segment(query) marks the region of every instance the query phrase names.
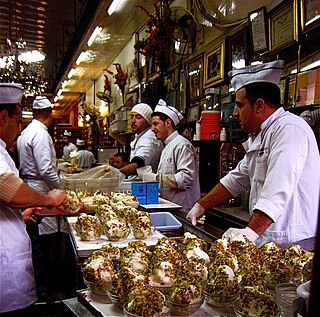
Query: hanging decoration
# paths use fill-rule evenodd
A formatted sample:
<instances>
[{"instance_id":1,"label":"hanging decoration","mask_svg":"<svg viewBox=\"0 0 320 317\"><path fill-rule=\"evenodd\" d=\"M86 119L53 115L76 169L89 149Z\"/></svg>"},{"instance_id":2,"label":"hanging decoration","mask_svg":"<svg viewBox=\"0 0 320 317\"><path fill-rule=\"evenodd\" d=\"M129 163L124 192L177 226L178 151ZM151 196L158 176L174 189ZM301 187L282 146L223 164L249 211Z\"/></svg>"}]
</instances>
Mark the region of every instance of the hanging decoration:
<instances>
[{"instance_id":1,"label":"hanging decoration","mask_svg":"<svg viewBox=\"0 0 320 317\"><path fill-rule=\"evenodd\" d=\"M114 84L118 86L122 94L123 100L124 103L124 92L128 77L128 74L123 72L121 65L122 64L116 63L112 64L115 65L116 69L116 73L113 72L107 69L104 69L115 78L115 80ZM107 82L105 88L107 87L108 89L108 85ZM110 88L111 90L111 87Z\"/></svg>"},{"instance_id":2,"label":"hanging decoration","mask_svg":"<svg viewBox=\"0 0 320 317\"><path fill-rule=\"evenodd\" d=\"M146 28L145 32L149 35L146 38L139 41L134 45L135 50L141 53L147 57L155 59L155 64L162 69L166 66L166 56L168 49L168 40L169 36L168 32L170 12L170 5L174 0L163 0L159 2L157 1L154 2L155 13L153 14L144 7L140 5L137 5L138 8L147 15Z\"/></svg>"}]
</instances>

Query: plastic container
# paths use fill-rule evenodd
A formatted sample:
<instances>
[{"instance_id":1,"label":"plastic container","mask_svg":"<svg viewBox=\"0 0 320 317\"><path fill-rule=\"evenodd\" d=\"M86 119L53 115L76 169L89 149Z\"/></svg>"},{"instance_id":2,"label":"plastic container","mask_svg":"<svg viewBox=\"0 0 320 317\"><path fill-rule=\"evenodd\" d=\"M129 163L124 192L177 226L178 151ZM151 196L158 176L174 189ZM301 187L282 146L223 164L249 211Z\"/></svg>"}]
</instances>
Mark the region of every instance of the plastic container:
<instances>
[{"instance_id":1,"label":"plastic container","mask_svg":"<svg viewBox=\"0 0 320 317\"><path fill-rule=\"evenodd\" d=\"M199 140L197 141L201 140L201 125L198 121L196 124L196 132L194 140Z\"/></svg>"},{"instance_id":2,"label":"plastic container","mask_svg":"<svg viewBox=\"0 0 320 317\"><path fill-rule=\"evenodd\" d=\"M220 111L202 111L201 116L201 140L219 140L220 136L220 126L221 116Z\"/></svg>"},{"instance_id":3,"label":"plastic container","mask_svg":"<svg viewBox=\"0 0 320 317\"><path fill-rule=\"evenodd\" d=\"M281 283L275 287L277 305L278 303L280 310L280 316L283 317L291 316L293 315L293 311L292 304L295 299L298 298L297 290L297 286L295 284L291 283Z\"/></svg>"},{"instance_id":4,"label":"plastic container","mask_svg":"<svg viewBox=\"0 0 320 317\"><path fill-rule=\"evenodd\" d=\"M299 296L305 299L306 303L306 316L308 316L309 300L310 294L311 280L308 281L298 286L296 291Z\"/></svg>"},{"instance_id":5,"label":"plastic container","mask_svg":"<svg viewBox=\"0 0 320 317\"><path fill-rule=\"evenodd\" d=\"M153 213L150 213L150 217L153 225L156 229L160 231L171 230L176 230L181 229L182 225L171 213L167 212L157 212Z\"/></svg>"},{"instance_id":6,"label":"plastic container","mask_svg":"<svg viewBox=\"0 0 320 317\"><path fill-rule=\"evenodd\" d=\"M220 132L220 141L225 142L227 139L227 134L226 129L227 128L223 127Z\"/></svg>"}]
</instances>

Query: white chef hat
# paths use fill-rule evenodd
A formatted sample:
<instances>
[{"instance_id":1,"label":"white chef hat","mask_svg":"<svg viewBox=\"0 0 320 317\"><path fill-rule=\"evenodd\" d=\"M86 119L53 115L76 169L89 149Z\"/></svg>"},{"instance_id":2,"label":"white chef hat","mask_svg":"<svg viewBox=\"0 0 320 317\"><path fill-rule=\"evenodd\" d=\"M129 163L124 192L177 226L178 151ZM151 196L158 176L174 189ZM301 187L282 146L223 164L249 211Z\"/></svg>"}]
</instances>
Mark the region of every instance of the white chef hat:
<instances>
[{"instance_id":1,"label":"white chef hat","mask_svg":"<svg viewBox=\"0 0 320 317\"><path fill-rule=\"evenodd\" d=\"M166 114L169 118L173 120L174 124L176 125L183 119L183 115L175 108L167 104L164 100L160 99L158 102L158 103L155 108L154 112L158 112Z\"/></svg>"},{"instance_id":2,"label":"white chef hat","mask_svg":"<svg viewBox=\"0 0 320 317\"><path fill-rule=\"evenodd\" d=\"M263 64L253 65L247 66L243 68L235 70L230 71L228 74L230 78L231 84L236 91L244 86L252 83L261 82L266 82L273 83L278 85L280 80L283 68L284 62L283 60L278 60Z\"/></svg>"},{"instance_id":3,"label":"white chef hat","mask_svg":"<svg viewBox=\"0 0 320 317\"><path fill-rule=\"evenodd\" d=\"M71 132L68 132L66 129L63 134L64 136L71 137Z\"/></svg>"},{"instance_id":4,"label":"white chef hat","mask_svg":"<svg viewBox=\"0 0 320 317\"><path fill-rule=\"evenodd\" d=\"M80 146L84 146L85 145L85 141L80 139L77 139L76 141L76 145Z\"/></svg>"},{"instance_id":5,"label":"white chef hat","mask_svg":"<svg viewBox=\"0 0 320 317\"><path fill-rule=\"evenodd\" d=\"M131 112L135 112L139 114L151 125L152 122L151 117L152 112L153 112L151 108L148 104L144 103L138 103L132 108Z\"/></svg>"},{"instance_id":6,"label":"white chef hat","mask_svg":"<svg viewBox=\"0 0 320 317\"><path fill-rule=\"evenodd\" d=\"M47 108L52 107L52 106L51 102L46 98L48 97L42 96L37 96L33 102L33 109L43 109Z\"/></svg>"},{"instance_id":7,"label":"white chef hat","mask_svg":"<svg viewBox=\"0 0 320 317\"><path fill-rule=\"evenodd\" d=\"M23 94L23 89L21 84L19 83L0 83L0 104L18 104L21 102Z\"/></svg>"}]
</instances>

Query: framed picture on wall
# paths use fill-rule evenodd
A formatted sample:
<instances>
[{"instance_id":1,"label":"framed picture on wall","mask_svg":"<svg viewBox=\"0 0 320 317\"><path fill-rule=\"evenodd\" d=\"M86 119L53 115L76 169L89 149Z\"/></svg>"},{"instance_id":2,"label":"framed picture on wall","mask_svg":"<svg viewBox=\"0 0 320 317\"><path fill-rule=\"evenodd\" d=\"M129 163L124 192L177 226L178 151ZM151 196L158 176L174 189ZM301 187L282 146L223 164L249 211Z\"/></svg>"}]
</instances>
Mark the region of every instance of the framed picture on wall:
<instances>
[{"instance_id":1,"label":"framed picture on wall","mask_svg":"<svg viewBox=\"0 0 320 317\"><path fill-rule=\"evenodd\" d=\"M247 28L244 28L236 34L228 39L228 64L227 69L230 70L242 68L248 64L248 59L247 38L247 32L248 34Z\"/></svg>"},{"instance_id":2,"label":"framed picture on wall","mask_svg":"<svg viewBox=\"0 0 320 317\"><path fill-rule=\"evenodd\" d=\"M260 53L264 52L268 50L268 28L267 11L265 6L257 9L251 12L249 12L248 16L250 32L253 51L255 53Z\"/></svg>"},{"instance_id":3,"label":"framed picture on wall","mask_svg":"<svg viewBox=\"0 0 320 317\"><path fill-rule=\"evenodd\" d=\"M198 121L199 117L200 107L200 102L195 105L189 108L188 107L187 123L192 123Z\"/></svg>"},{"instance_id":4,"label":"framed picture on wall","mask_svg":"<svg viewBox=\"0 0 320 317\"><path fill-rule=\"evenodd\" d=\"M271 51L276 51L284 48L292 44L298 40L298 0L290 0L284 2L278 6L272 11L270 12L269 21L269 47Z\"/></svg>"},{"instance_id":5,"label":"framed picture on wall","mask_svg":"<svg viewBox=\"0 0 320 317\"><path fill-rule=\"evenodd\" d=\"M138 86L139 82L138 71L138 61L136 57L127 65L128 83L129 89L130 91L134 89Z\"/></svg>"},{"instance_id":6,"label":"framed picture on wall","mask_svg":"<svg viewBox=\"0 0 320 317\"><path fill-rule=\"evenodd\" d=\"M301 27L303 32L306 32L310 30L319 25L320 25L320 0L300 0L301 14Z\"/></svg>"},{"instance_id":7,"label":"framed picture on wall","mask_svg":"<svg viewBox=\"0 0 320 317\"><path fill-rule=\"evenodd\" d=\"M202 54L190 60L187 65L188 75L188 83L189 99L190 101L195 100L201 97L203 93L203 56Z\"/></svg>"},{"instance_id":8,"label":"framed picture on wall","mask_svg":"<svg viewBox=\"0 0 320 317\"><path fill-rule=\"evenodd\" d=\"M206 88L210 86L216 85L224 81L225 51L225 43L223 40L222 42L215 46L214 46L212 50L205 54L205 64L204 83L204 87Z\"/></svg>"}]
</instances>

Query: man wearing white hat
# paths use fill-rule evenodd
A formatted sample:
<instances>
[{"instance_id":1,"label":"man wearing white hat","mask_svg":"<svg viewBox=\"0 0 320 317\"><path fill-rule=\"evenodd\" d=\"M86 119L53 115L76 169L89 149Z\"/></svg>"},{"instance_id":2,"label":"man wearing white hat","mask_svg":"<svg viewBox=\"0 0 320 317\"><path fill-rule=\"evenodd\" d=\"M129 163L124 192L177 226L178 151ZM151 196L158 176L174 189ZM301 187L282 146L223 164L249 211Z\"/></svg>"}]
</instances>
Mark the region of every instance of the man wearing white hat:
<instances>
[{"instance_id":1,"label":"man wearing white hat","mask_svg":"<svg viewBox=\"0 0 320 317\"><path fill-rule=\"evenodd\" d=\"M37 96L33 103L33 120L22 132L17 141L17 146L20 165L19 169L21 177L27 185L45 194L54 189L62 189L62 181L58 174L58 165L55 150L51 136L48 132L48 128L52 122L52 105L46 97L42 96ZM38 295L45 297L47 292L47 279L49 275L46 269L50 260L49 254L54 244L55 235L59 230L67 232L67 227L64 219L59 223L57 222L61 220L56 217L44 217L40 224L27 228L32 239L35 273Z\"/></svg>"},{"instance_id":2,"label":"man wearing white hat","mask_svg":"<svg viewBox=\"0 0 320 317\"><path fill-rule=\"evenodd\" d=\"M138 103L132 108L131 113L131 126L132 130L135 134L135 138L130 144L131 151L130 152L130 163L119 170L121 172L127 176L136 174L138 168L142 168L147 166L151 166L152 171L156 171L158 166L159 160L163 146L161 141L157 140L154 134L151 130L151 119L152 109L148 104L144 103Z\"/></svg>"},{"instance_id":3,"label":"man wearing white hat","mask_svg":"<svg viewBox=\"0 0 320 317\"><path fill-rule=\"evenodd\" d=\"M176 109L160 99L152 115L152 130L155 134L156 138L164 143L164 148L161 154L159 165L157 170L157 174L151 173L146 173L142 176L144 181L159 181L161 198L162 197L182 206L182 211L187 212L195 203L200 197L200 191L198 169L197 156L193 145L185 138L178 133L176 127L183 117L181 113Z\"/></svg>"},{"instance_id":4,"label":"man wearing white hat","mask_svg":"<svg viewBox=\"0 0 320 317\"><path fill-rule=\"evenodd\" d=\"M85 170L90 168L96 163L96 159L94 157L93 153L85 149L85 141L80 139L77 139L76 143L78 147L78 151L76 152L77 164L79 166L83 169Z\"/></svg>"},{"instance_id":5,"label":"man wearing white hat","mask_svg":"<svg viewBox=\"0 0 320 317\"><path fill-rule=\"evenodd\" d=\"M63 143L65 144L63 148L63 156L70 157L71 152L76 151L77 151L77 147L71 141L71 132L65 130L63 134L62 139Z\"/></svg>"},{"instance_id":6,"label":"man wearing white hat","mask_svg":"<svg viewBox=\"0 0 320 317\"><path fill-rule=\"evenodd\" d=\"M207 209L225 202L232 198L236 197L242 192L251 188L249 202L249 210L251 217L247 227L243 229L230 228L224 233L223 237L230 239L242 234L259 245L272 241L278 244L283 248L302 240L316 236L316 228L318 216L320 185L320 163L319 152L314 133L306 122L298 116L284 110L280 105L280 90L278 86L281 76L284 61L275 61L266 64L251 66L229 72L232 86L235 88L237 109L236 113L239 117L243 129L251 135L245 144L246 154L234 170L227 175L205 196L199 200L186 217L195 225Z\"/></svg>"},{"instance_id":7,"label":"man wearing white hat","mask_svg":"<svg viewBox=\"0 0 320 317\"><path fill-rule=\"evenodd\" d=\"M67 196L60 190L51 191L47 196L30 188L20 179L14 162L6 151L6 145L13 143L21 130L22 114L20 103L23 95L23 90L21 84L7 83L0 83L0 198L1 202L0 207L0 242L1 246L0 251L1 264L0 275L0 314L6 315L8 313L12 316L34 316L33 305L37 298L32 261L32 252L30 240L25 227L25 223L38 221L34 211L40 208L28 208L28 207L41 205L49 207L61 205L65 200ZM27 208L22 212L20 208Z\"/></svg>"}]
</instances>

